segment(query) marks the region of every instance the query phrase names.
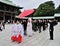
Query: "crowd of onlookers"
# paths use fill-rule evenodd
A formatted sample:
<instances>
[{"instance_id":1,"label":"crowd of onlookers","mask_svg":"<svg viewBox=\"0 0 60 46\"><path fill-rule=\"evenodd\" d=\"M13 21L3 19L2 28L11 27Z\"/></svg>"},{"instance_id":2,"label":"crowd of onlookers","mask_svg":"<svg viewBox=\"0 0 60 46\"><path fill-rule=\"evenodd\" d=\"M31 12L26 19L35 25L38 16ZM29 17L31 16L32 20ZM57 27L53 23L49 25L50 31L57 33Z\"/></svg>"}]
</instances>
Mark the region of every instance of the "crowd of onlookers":
<instances>
[{"instance_id":1,"label":"crowd of onlookers","mask_svg":"<svg viewBox=\"0 0 60 46\"><path fill-rule=\"evenodd\" d=\"M43 29L44 32L48 26L48 23L51 25L49 26L49 32L50 32L50 39L53 40L53 31L54 31L54 26L58 24L57 20L54 19L51 19L51 20L40 20L39 18L38 20L35 19L35 20L33 20L31 18L27 20L23 20L19 22L19 21L16 21L16 23L12 25L14 25L14 30L13 30L14 32L13 33L15 34L13 36L15 36L15 38L17 38L17 40L15 39L15 40L13 40L13 37L11 38L12 39L12 41L17 41L18 40L19 41L18 39L20 38L21 41L21 37L16 37L17 35L19 36L18 34L19 34L20 31L20 34L22 36L23 39L24 36L28 36L31 37L33 33L33 32L39 31L40 34L42 30L41 29ZM23 27L21 28L21 24ZM18 27L20 27L19 29ZM18 33L16 33L17 31ZM17 24L17 23L19 23ZM16 24L16 25L15 24ZM20 26L19 26L20 25ZM21 29L21 30L20 29Z\"/></svg>"},{"instance_id":2,"label":"crowd of onlookers","mask_svg":"<svg viewBox=\"0 0 60 46\"><path fill-rule=\"evenodd\" d=\"M39 30L39 34L40 33L42 28L43 28L43 32L48 26L48 24L50 20L46 19L45 20L43 19L33 19L32 22L32 29L35 31ZM6 21L6 23L3 19L0 23L0 29L2 32L2 29L5 29L5 24L8 23L6 24L11 24L14 20L12 22L9 20ZM26 36L26 32L25 34L27 25L28 20L26 19L21 19L21 23L23 24L24 29L24 33ZM57 21L56 19L50 19L53 20L54 22L58 22Z\"/></svg>"},{"instance_id":3,"label":"crowd of onlookers","mask_svg":"<svg viewBox=\"0 0 60 46\"><path fill-rule=\"evenodd\" d=\"M36 19L32 20L32 29L35 31L39 30L39 34L41 31L42 28L44 32L45 29L46 31L47 26L48 28L48 23L50 23L50 20L46 20L42 19ZM26 30L27 24L27 20L24 20L20 23L22 23L24 27L24 31L25 29ZM53 20L55 26L57 24L57 20L53 19L51 19L52 22ZM25 32L26 32L26 31L25 31Z\"/></svg>"},{"instance_id":4,"label":"crowd of onlookers","mask_svg":"<svg viewBox=\"0 0 60 46\"><path fill-rule=\"evenodd\" d=\"M55 19L48 20L46 19L47 20L41 19L34 19L34 20L30 18L29 17L27 21L27 19L17 20L19 19L12 21L12 32L13 36L12 34L11 39L12 41L16 41L20 43L22 38L25 36L30 36L28 37L32 36L33 32L39 31L40 34L42 30L41 30L42 28L44 32L48 26L48 22L50 24L49 29L50 35L50 39L53 40L53 36L54 26L58 24L57 20ZM5 30L5 23L4 19L1 23L0 21L0 30L1 32L4 28ZM8 22L8 24L9 24L9 23ZM3 27L3 28L2 29L2 27ZM20 41L19 42L19 40L20 40Z\"/></svg>"}]
</instances>

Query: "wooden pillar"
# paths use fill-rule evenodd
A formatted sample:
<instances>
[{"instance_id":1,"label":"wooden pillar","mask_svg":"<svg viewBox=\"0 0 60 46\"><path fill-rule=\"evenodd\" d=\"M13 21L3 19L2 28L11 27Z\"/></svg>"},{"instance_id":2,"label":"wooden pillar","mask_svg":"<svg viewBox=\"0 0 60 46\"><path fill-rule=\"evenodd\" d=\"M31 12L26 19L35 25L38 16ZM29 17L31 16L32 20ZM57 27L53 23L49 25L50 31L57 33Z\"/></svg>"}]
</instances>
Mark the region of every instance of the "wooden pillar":
<instances>
[{"instance_id":1,"label":"wooden pillar","mask_svg":"<svg viewBox=\"0 0 60 46\"><path fill-rule=\"evenodd\" d=\"M16 14L14 14L14 22L16 19Z\"/></svg>"},{"instance_id":2,"label":"wooden pillar","mask_svg":"<svg viewBox=\"0 0 60 46\"><path fill-rule=\"evenodd\" d=\"M11 14L11 24L12 22L12 12Z\"/></svg>"},{"instance_id":3,"label":"wooden pillar","mask_svg":"<svg viewBox=\"0 0 60 46\"><path fill-rule=\"evenodd\" d=\"M3 19L5 22L5 11L3 15Z\"/></svg>"},{"instance_id":4,"label":"wooden pillar","mask_svg":"<svg viewBox=\"0 0 60 46\"><path fill-rule=\"evenodd\" d=\"M5 21L6 17L5 19L6 12L4 12L3 19L5 22L6 20ZM3 5L4 9L4 11L6 11L6 7L7 6Z\"/></svg>"}]
</instances>

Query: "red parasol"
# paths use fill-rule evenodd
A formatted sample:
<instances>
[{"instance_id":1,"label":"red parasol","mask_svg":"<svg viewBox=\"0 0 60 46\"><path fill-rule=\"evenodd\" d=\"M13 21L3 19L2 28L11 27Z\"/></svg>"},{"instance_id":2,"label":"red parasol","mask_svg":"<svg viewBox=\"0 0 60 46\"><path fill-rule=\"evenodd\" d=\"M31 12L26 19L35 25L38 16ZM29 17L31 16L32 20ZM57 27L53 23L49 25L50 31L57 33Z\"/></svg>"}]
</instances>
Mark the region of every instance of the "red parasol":
<instances>
[{"instance_id":1,"label":"red parasol","mask_svg":"<svg viewBox=\"0 0 60 46\"><path fill-rule=\"evenodd\" d=\"M34 9L29 9L31 10L25 10L17 16L19 17L17 18L22 18L26 16L28 16L34 12Z\"/></svg>"}]
</instances>

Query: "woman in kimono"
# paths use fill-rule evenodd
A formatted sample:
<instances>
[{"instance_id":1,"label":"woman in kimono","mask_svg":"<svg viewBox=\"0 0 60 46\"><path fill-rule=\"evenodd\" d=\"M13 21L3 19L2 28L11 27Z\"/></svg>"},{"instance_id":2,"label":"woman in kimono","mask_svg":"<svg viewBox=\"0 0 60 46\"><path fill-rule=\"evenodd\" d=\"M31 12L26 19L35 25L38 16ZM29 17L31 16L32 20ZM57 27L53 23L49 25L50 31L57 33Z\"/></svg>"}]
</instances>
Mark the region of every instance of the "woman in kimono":
<instances>
[{"instance_id":1,"label":"woman in kimono","mask_svg":"<svg viewBox=\"0 0 60 46\"><path fill-rule=\"evenodd\" d=\"M20 27L18 28L20 35L21 33L22 38L24 35L24 29L22 24L20 22L18 26Z\"/></svg>"},{"instance_id":2,"label":"woman in kimono","mask_svg":"<svg viewBox=\"0 0 60 46\"><path fill-rule=\"evenodd\" d=\"M27 34L29 37L32 36L33 31L32 30L32 22L31 18L28 19L27 28Z\"/></svg>"},{"instance_id":3,"label":"woman in kimono","mask_svg":"<svg viewBox=\"0 0 60 46\"><path fill-rule=\"evenodd\" d=\"M11 40L14 42L16 39L16 29L15 31L16 27L16 24L14 20L12 23L12 25L11 36Z\"/></svg>"},{"instance_id":4,"label":"woman in kimono","mask_svg":"<svg viewBox=\"0 0 60 46\"><path fill-rule=\"evenodd\" d=\"M21 23L17 20L16 24L13 24L12 29L12 36L14 37L11 37L12 42L13 41L17 41L18 43L22 42L22 40L24 32L23 33L24 29Z\"/></svg>"}]
</instances>

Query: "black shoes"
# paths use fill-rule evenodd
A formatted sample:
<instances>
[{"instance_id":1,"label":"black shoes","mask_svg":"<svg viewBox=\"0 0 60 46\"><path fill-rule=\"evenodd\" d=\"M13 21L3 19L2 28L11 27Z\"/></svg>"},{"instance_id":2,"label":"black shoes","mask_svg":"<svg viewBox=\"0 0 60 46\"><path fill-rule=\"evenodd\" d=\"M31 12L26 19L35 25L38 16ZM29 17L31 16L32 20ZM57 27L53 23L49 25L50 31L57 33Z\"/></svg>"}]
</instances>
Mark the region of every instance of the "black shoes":
<instances>
[{"instance_id":1,"label":"black shoes","mask_svg":"<svg viewBox=\"0 0 60 46\"><path fill-rule=\"evenodd\" d=\"M49 39L52 40L54 39Z\"/></svg>"}]
</instances>

